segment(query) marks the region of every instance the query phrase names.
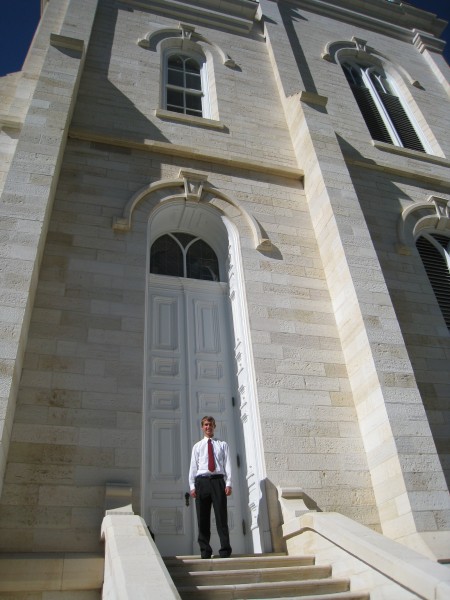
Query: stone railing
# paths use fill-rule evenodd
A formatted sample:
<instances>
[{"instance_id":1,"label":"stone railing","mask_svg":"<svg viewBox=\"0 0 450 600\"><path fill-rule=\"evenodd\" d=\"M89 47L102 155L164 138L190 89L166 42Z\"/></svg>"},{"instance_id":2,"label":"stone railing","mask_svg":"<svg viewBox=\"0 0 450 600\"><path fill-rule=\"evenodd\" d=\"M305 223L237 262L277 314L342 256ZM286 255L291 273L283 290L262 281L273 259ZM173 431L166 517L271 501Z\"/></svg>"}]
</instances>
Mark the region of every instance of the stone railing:
<instances>
[{"instance_id":1,"label":"stone railing","mask_svg":"<svg viewBox=\"0 0 450 600\"><path fill-rule=\"evenodd\" d=\"M146 600L151 597L159 600L180 600L180 597L143 519L133 513L131 505L131 488L127 486L109 484L106 490L106 515L102 521L101 534L105 544L105 564L102 600Z\"/></svg>"},{"instance_id":2,"label":"stone railing","mask_svg":"<svg viewBox=\"0 0 450 600\"><path fill-rule=\"evenodd\" d=\"M282 530L289 555L310 554L316 556L316 564L332 564L334 577L348 577L351 581L351 591L369 591L371 600L406 600L419 598L429 600L448 600L450 596L450 569L397 542L390 539L340 514L312 511L306 507L303 490L296 488L279 488L279 498L284 522Z\"/></svg>"}]
</instances>

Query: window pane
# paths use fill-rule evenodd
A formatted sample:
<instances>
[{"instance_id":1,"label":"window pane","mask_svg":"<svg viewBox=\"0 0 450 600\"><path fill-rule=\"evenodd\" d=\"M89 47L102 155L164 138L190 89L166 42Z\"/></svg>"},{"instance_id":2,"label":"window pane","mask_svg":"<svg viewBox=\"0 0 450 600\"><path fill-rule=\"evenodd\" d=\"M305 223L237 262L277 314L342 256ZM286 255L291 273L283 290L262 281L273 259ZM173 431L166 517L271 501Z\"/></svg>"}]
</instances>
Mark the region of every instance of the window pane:
<instances>
[{"instance_id":1,"label":"window pane","mask_svg":"<svg viewBox=\"0 0 450 600\"><path fill-rule=\"evenodd\" d=\"M359 87L365 87L360 70L355 68L351 65L344 63L342 66L345 75L350 85L355 85Z\"/></svg>"},{"instance_id":2,"label":"window pane","mask_svg":"<svg viewBox=\"0 0 450 600\"><path fill-rule=\"evenodd\" d=\"M184 76L182 71L179 71L168 68L168 83L172 85L176 85L180 87L184 87Z\"/></svg>"},{"instance_id":3,"label":"window pane","mask_svg":"<svg viewBox=\"0 0 450 600\"><path fill-rule=\"evenodd\" d=\"M219 281L219 272L218 261L215 253L210 246L200 239L189 248L186 259L187 263L187 277L190 278L214 281Z\"/></svg>"},{"instance_id":4,"label":"window pane","mask_svg":"<svg viewBox=\"0 0 450 600\"><path fill-rule=\"evenodd\" d=\"M195 95L186 93L186 106L188 109L192 109L197 111L201 111L202 107L202 103L201 98L199 95Z\"/></svg>"},{"instance_id":5,"label":"window pane","mask_svg":"<svg viewBox=\"0 0 450 600\"><path fill-rule=\"evenodd\" d=\"M191 73L195 73L199 74L200 73L200 69L199 65L194 59L188 58L185 63L185 68L187 72Z\"/></svg>"},{"instance_id":6,"label":"window pane","mask_svg":"<svg viewBox=\"0 0 450 600\"><path fill-rule=\"evenodd\" d=\"M183 92L175 91L177 90L167 89L167 105L169 105L176 106L184 108Z\"/></svg>"},{"instance_id":7,"label":"window pane","mask_svg":"<svg viewBox=\"0 0 450 600\"><path fill-rule=\"evenodd\" d=\"M181 249L175 240L168 235L164 235L154 242L151 249L150 266L150 272L156 274L183 277L183 258Z\"/></svg>"},{"instance_id":8,"label":"window pane","mask_svg":"<svg viewBox=\"0 0 450 600\"><path fill-rule=\"evenodd\" d=\"M183 247L184 249L194 238L194 236L190 234L178 232L176 233L172 233L173 236L176 237Z\"/></svg>"},{"instance_id":9,"label":"window pane","mask_svg":"<svg viewBox=\"0 0 450 600\"><path fill-rule=\"evenodd\" d=\"M201 92L201 80L200 75L192 74L187 73L189 74L186 74L186 87L192 89L200 90Z\"/></svg>"},{"instance_id":10,"label":"window pane","mask_svg":"<svg viewBox=\"0 0 450 600\"><path fill-rule=\"evenodd\" d=\"M184 62L180 56L178 55L173 55L169 57L168 62L168 66L170 67L174 67L183 70L184 68Z\"/></svg>"}]
</instances>

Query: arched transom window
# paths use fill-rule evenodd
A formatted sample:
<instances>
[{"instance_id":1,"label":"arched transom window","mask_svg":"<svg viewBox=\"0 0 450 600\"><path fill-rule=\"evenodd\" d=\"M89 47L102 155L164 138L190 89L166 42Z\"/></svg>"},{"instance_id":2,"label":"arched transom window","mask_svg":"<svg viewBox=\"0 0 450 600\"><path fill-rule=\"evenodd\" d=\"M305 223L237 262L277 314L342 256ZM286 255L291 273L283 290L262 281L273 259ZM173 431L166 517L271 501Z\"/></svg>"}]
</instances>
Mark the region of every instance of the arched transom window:
<instances>
[{"instance_id":1,"label":"arched transom window","mask_svg":"<svg viewBox=\"0 0 450 600\"><path fill-rule=\"evenodd\" d=\"M418 131L418 126L414 124L410 114L396 89L395 82L385 74L382 68L372 65L366 65L351 61L344 61L341 65L351 89L373 139L379 141L418 151L425 152L424 145Z\"/></svg>"},{"instance_id":2,"label":"arched transom window","mask_svg":"<svg viewBox=\"0 0 450 600\"><path fill-rule=\"evenodd\" d=\"M431 285L447 326L450 331L450 238L444 235L435 233L424 233L416 240L416 246L419 252Z\"/></svg>"},{"instance_id":3,"label":"arched transom window","mask_svg":"<svg viewBox=\"0 0 450 600\"><path fill-rule=\"evenodd\" d=\"M203 98L204 98L203 86L204 73L202 73L204 65L198 60L188 55L177 53L167 54L166 71L165 108L170 111L181 113L188 115L202 117L206 116Z\"/></svg>"},{"instance_id":4,"label":"arched transom window","mask_svg":"<svg viewBox=\"0 0 450 600\"><path fill-rule=\"evenodd\" d=\"M220 281L218 259L213 249L201 239L189 234L177 232L166 234L158 238L152 245L150 255L150 272L156 274L213 281Z\"/></svg>"}]
</instances>

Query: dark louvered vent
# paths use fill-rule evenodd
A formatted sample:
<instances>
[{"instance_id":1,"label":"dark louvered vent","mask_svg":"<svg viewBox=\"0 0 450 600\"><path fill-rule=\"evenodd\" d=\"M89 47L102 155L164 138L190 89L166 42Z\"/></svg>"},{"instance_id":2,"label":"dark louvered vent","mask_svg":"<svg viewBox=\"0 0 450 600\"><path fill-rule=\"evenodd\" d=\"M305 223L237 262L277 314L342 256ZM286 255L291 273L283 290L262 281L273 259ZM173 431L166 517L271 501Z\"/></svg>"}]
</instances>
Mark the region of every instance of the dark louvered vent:
<instances>
[{"instance_id":1,"label":"dark louvered vent","mask_svg":"<svg viewBox=\"0 0 450 600\"><path fill-rule=\"evenodd\" d=\"M353 84L349 84L371 135L374 140L392 144L392 140L378 110L370 92L367 88L357 86Z\"/></svg>"},{"instance_id":2,"label":"dark louvered vent","mask_svg":"<svg viewBox=\"0 0 450 600\"><path fill-rule=\"evenodd\" d=\"M402 143L403 147L423 152L425 152L424 148L401 103L399 98L393 95L378 91L380 97L386 109L398 135Z\"/></svg>"},{"instance_id":3,"label":"dark louvered vent","mask_svg":"<svg viewBox=\"0 0 450 600\"><path fill-rule=\"evenodd\" d=\"M447 326L450 331L450 273L448 265L444 255L425 237L421 237L417 239L416 245L422 260L433 290ZM445 236L433 234L433 238L444 248L448 247L450 239Z\"/></svg>"}]
</instances>

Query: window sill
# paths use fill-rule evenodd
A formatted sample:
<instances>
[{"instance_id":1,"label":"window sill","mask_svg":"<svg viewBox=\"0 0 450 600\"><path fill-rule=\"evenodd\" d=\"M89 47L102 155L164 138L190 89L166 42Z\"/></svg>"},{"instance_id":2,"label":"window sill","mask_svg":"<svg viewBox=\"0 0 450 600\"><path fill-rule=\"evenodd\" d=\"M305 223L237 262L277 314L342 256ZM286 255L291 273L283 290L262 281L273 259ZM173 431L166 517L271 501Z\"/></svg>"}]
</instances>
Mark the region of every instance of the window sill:
<instances>
[{"instance_id":1,"label":"window sill","mask_svg":"<svg viewBox=\"0 0 450 600\"><path fill-rule=\"evenodd\" d=\"M376 148L380 150L388 152L393 154L397 154L408 158L412 158L439 165L441 166L450 167L450 162L448 159L434 155L428 154L424 152L408 149L390 144L373 140L372 141L372 145Z\"/></svg>"},{"instance_id":2,"label":"window sill","mask_svg":"<svg viewBox=\"0 0 450 600\"><path fill-rule=\"evenodd\" d=\"M162 109L155 109L155 116L163 120L183 123L189 125L224 131L228 128L220 121L188 115Z\"/></svg>"}]
</instances>

